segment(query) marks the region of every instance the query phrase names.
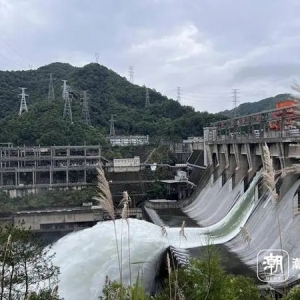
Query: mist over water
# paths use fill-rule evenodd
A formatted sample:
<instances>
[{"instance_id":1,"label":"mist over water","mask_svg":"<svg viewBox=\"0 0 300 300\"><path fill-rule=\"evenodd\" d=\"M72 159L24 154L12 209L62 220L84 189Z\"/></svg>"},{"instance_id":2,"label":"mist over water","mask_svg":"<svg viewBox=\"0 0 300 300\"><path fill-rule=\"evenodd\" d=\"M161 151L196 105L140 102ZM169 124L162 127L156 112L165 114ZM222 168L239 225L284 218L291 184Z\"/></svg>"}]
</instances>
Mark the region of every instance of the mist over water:
<instances>
[{"instance_id":1,"label":"mist over water","mask_svg":"<svg viewBox=\"0 0 300 300\"><path fill-rule=\"evenodd\" d=\"M57 254L53 261L61 270L59 290L60 296L68 300L79 300L83 299L96 300L101 295L107 275L111 281L120 279L117 251L113 221L100 222L93 227L67 235L54 244L52 251ZM163 238L161 227L148 222L135 219L129 219L129 236L132 283L134 285L137 274L143 269L143 274L146 288L150 288L154 278L159 258L169 245L179 248L192 248L207 245L208 242L216 244L224 243L232 239L239 234L240 227L245 224L258 202L255 196L255 187L261 175L257 173L246 193L240 196L230 211L221 220L210 226L204 227L185 228L184 233L186 238L179 235L180 228L166 228L167 236ZM126 221L120 219L115 221L120 255L122 250L122 276L124 284L130 284L128 234L128 226ZM210 239L206 238L209 233ZM198 205L196 200L194 205Z\"/></svg>"},{"instance_id":2,"label":"mist over water","mask_svg":"<svg viewBox=\"0 0 300 300\"><path fill-rule=\"evenodd\" d=\"M111 281L120 280L120 277L113 223L112 221L100 222L93 227L74 233L67 235L54 244L52 251L57 253L53 263L60 267L61 275L60 274L59 295L67 300L96 300L101 294L105 281L106 274ZM162 252L167 248L169 244L166 238L162 237L161 232L161 228L151 223L134 219L129 219L130 233L130 251L132 263L141 262L145 262L142 264L131 264L133 282L142 266L144 265L144 277L146 286L150 286L153 280L155 264L154 263ZM128 229L126 221L116 220L117 232L120 251L121 247L121 232L123 227L122 251L123 271L123 283L130 284L129 267L128 236Z\"/></svg>"}]
</instances>

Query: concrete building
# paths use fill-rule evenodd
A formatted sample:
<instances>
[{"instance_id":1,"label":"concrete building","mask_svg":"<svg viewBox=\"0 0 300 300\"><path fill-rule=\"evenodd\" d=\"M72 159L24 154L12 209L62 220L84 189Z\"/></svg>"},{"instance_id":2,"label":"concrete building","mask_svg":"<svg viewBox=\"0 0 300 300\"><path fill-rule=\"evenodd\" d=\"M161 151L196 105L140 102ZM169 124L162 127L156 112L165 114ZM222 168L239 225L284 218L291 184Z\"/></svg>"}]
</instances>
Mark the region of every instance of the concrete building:
<instances>
[{"instance_id":1,"label":"concrete building","mask_svg":"<svg viewBox=\"0 0 300 300\"><path fill-rule=\"evenodd\" d=\"M202 137L188 137L188 139L183 141L179 143L174 143L170 144L170 150L174 153L179 162L185 163L188 159L191 154L196 150L204 150L204 138Z\"/></svg>"},{"instance_id":2,"label":"concrete building","mask_svg":"<svg viewBox=\"0 0 300 300\"><path fill-rule=\"evenodd\" d=\"M188 180L188 177L187 172L181 170L177 170L174 179L165 180L161 180L161 181L165 186L167 190L167 194L168 194L171 200L181 200L185 199L191 195L194 185L193 183Z\"/></svg>"},{"instance_id":3,"label":"concrete building","mask_svg":"<svg viewBox=\"0 0 300 300\"><path fill-rule=\"evenodd\" d=\"M134 136L109 136L110 143L114 146L121 146L138 145L142 145L149 144L149 136L141 136L138 135Z\"/></svg>"},{"instance_id":4,"label":"concrete building","mask_svg":"<svg viewBox=\"0 0 300 300\"><path fill-rule=\"evenodd\" d=\"M116 172L114 173L123 172L136 172L140 171L141 167L140 161L140 157L138 156L133 157L135 158L129 158L113 159L113 162L109 164L110 163L106 164L106 170L110 172Z\"/></svg>"},{"instance_id":5,"label":"concrete building","mask_svg":"<svg viewBox=\"0 0 300 300\"><path fill-rule=\"evenodd\" d=\"M36 193L38 189L67 188L71 187L78 189L92 183L96 178L96 168L99 164L101 160L101 148L99 145L95 146L60 146L42 147L38 146L34 147L12 147L12 145L7 145L0 148L0 189L9 193L10 197L22 196L29 193Z\"/></svg>"}]
</instances>

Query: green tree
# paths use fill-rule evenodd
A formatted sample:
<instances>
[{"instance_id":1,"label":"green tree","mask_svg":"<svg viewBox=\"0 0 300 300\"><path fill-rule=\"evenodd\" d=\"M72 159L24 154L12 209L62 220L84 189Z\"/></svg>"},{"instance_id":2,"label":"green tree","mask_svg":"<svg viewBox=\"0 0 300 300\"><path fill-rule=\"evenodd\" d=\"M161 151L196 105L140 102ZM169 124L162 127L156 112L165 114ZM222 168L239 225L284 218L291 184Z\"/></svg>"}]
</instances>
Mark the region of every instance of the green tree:
<instances>
[{"instance_id":1,"label":"green tree","mask_svg":"<svg viewBox=\"0 0 300 300\"><path fill-rule=\"evenodd\" d=\"M299 300L300 298L300 286L298 285L291 289L289 293L287 293L289 294L285 296L281 299L284 300Z\"/></svg>"},{"instance_id":2,"label":"green tree","mask_svg":"<svg viewBox=\"0 0 300 300\"><path fill-rule=\"evenodd\" d=\"M181 105L177 102L162 95L153 89L149 89L151 105L145 110L145 88L132 84L116 73L99 64L91 63L80 69L67 64L54 63L35 70L26 71L6 72L0 71L0 101L1 105L0 118L0 130L1 142L10 142L16 145L54 145L96 144L107 145L108 141L106 137L109 132L109 120L112 113L116 116L115 128L117 134L143 134L152 137L159 136L165 139L174 141L194 135L202 135L203 126L207 126L211 122L227 118L222 116L205 112L195 112L194 108ZM73 99L72 103L73 123L63 118L63 103L60 86L55 86L56 100L49 102L47 98L49 73L53 73L58 83L62 79L66 79L74 91L72 95ZM18 116L19 103L15 99L14 91L17 86L27 86L30 97L28 103L28 112ZM85 125L82 121L82 108L78 91L87 89L91 96L89 101L92 126Z\"/></svg>"},{"instance_id":3,"label":"green tree","mask_svg":"<svg viewBox=\"0 0 300 300\"><path fill-rule=\"evenodd\" d=\"M0 227L0 251L1 287L0 300L7 299L26 299L30 292L34 291L38 283L43 282L47 282L51 283L50 288L58 283L58 279L59 269L53 265L52 260L54 256L49 254L50 247L45 247L42 241L33 235L35 234L25 228L23 224L15 225L10 224L5 226Z\"/></svg>"},{"instance_id":4,"label":"green tree","mask_svg":"<svg viewBox=\"0 0 300 300\"><path fill-rule=\"evenodd\" d=\"M56 291L54 290L56 289L52 290L49 288L45 288L47 289L41 289L38 293L34 292L30 293L27 298L26 300L60 300L59 296L58 296Z\"/></svg>"},{"instance_id":5,"label":"green tree","mask_svg":"<svg viewBox=\"0 0 300 300\"><path fill-rule=\"evenodd\" d=\"M241 300L255 300L262 299L259 297L261 297L260 293L255 284L253 279L252 278L248 278L244 276L229 276L227 277L228 281L228 288L227 292L232 298L230 299Z\"/></svg>"},{"instance_id":6,"label":"green tree","mask_svg":"<svg viewBox=\"0 0 300 300\"><path fill-rule=\"evenodd\" d=\"M214 299L222 300L226 300L231 299L223 292L227 290L227 278L225 272L222 268L220 264L220 260L219 255L216 250L214 246L210 245L203 249L203 257L200 259L192 259L188 267L183 269L180 269L178 273L178 286L183 292L187 299L199 299L216 300Z\"/></svg>"},{"instance_id":7,"label":"green tree","mask_svg":"<svg viewBox=\"0 0 300 300\"><path fill-rule=\"evenodd\" d=\"M168 269L169 275L165 285L166 287L161 294L152 297L149 299L158 300L181 300L183 299L196 300L257 300L261 299L260 293L253 280L243 276L235 276L226 274L220 263L219 254L214 246L210 245L201 250L202 258L193 258L187 267L178 269L171 270L170 263ZM118 299L122 300L131 299L132 291L140 286L131 287L127 288L123 287L117 282L113 282L105 287L103 291L103 296L99 299L106 300ZM289 300L300 299L298 298L287 298ZM120 294L124 295L124 299L119 297ZM145 295L143 299L148 299ZM141 298L136 298L140 300Z\"/></svg>"}]
</instances>

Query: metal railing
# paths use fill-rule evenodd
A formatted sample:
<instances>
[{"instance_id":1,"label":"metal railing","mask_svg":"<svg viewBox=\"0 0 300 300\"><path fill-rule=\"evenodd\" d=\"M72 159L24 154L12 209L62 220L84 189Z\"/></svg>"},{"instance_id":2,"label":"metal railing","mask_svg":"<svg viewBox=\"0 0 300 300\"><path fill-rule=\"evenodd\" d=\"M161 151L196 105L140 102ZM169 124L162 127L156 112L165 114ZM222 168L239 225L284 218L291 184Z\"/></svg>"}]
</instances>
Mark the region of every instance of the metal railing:
<instances>
[{"instance_id":1,"label":"metal railing","mask_svg":"<svg viewBox=\"0 0 300 300\"><path fill-rule=\"evenodd\" d=\"M226 142L245 141L255 141L259 142L263 140L282 139L280 140L289 139L300 139L300 132L298 131L291 131L287 130L285 131L275 131L263 132L259 134L255 133L251 134L239 133L234 133L229 135L209 136L207 140L209 142Z\"/></svg>"}]
</instances>

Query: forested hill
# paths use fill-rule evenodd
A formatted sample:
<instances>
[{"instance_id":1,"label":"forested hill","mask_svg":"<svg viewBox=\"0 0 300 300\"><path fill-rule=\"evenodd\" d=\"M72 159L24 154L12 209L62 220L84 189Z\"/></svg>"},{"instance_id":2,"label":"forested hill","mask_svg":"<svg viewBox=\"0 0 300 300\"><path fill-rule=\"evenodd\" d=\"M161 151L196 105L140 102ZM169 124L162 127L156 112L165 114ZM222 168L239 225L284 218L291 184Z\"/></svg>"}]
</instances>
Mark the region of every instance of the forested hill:
<instances>
[{"instance_id":1,"label":"forested hill","mask_svg":"<svg viewBox=\"0 0 300 300\"><path fill-rule=\"evenodd\" d=\"M239 116L241 116L259 112L266 110L270 110L275 109L276 103L287 100L287 99L291 99L291 95L289 94L280 94L274 97L270 97L256 102L250 102L244 103L240 105L235 109L223 111L219 113L228 117L233 117L234 115Z\"/></svg>"},{"instance_id":2,"label":"forested hill","mask_svg":"<svg viewBox=\"0 0 300 300\"><path fill-rule=\"evenodd\" d=\"M11 142L15 145L32 145L36 144L45 145L57 145L91 143L100 142L105 143L105 138L109 132L109 118L114 114L116 134L147 134L151 137L159 136L174 140L195 135L202 135L202 128L210 123L225 118L217 114L210 114L206 112L195 112L192 107L182 106L177 102L162 95L153 89L149 89L150 107L145 107L146 88L131 83L111 70L96 63L92 63L81 68L62 63L53 63L35 70L25 71L0 71L0 142ZM73 124L63 117L62 80L67 80L67 84L76 92L72 102ZM81 102L78 94L83 90L88 90L90 97L90 113L92 126L85 125L81 120ZM19 87L27 87L26 92L29 96L28 103L29 112L18 116L20 100L17 96L20 92ZM47 99L50 73L53 73L56 100L49 103Z\"/></svg>"}]
</instances>

